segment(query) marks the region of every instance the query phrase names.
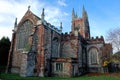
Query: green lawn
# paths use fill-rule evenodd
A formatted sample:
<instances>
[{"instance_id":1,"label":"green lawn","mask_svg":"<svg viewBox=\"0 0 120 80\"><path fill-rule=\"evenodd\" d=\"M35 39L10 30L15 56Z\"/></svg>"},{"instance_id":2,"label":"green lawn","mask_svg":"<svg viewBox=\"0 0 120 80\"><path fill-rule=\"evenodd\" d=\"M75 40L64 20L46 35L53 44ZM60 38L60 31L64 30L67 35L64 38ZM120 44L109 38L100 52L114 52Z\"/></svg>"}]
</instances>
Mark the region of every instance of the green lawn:
<instances>
[{"instance_id":1,"label":"green lawn","mask_svg":"<svg viewBox=\"0 0 120 80\"><path fill-rule=\"evenodd\" d=\"M96 76L91 76L85 75L80 77L70 78L65 78L51 77L47 77L43 78L39 77L20 77L19 75L15 74L8 74L2 73L1 75L1 79L6 80L120 80L120 75L118 76L113 75L109 75L105 76L106 75Z\"/></svg>"}]
</instances>

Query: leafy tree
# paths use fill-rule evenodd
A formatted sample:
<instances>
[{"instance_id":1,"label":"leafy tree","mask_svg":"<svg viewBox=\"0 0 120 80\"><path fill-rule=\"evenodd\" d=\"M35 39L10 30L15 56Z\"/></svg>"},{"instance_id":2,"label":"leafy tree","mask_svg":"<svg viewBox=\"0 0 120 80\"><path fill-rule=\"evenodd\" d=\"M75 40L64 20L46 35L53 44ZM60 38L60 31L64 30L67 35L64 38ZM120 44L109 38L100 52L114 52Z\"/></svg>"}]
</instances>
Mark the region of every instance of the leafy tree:
<instances>
[{"instance_id":1,"label":"leafy tree","mask_svg":"<svg viewBox=\"0 0 120 80\"><path fill-rule=\"evenodd\" d=\"M116 52L114 55L113 53L112 60L114 62L120 62L120 51Z\"/></svg>"},{"instance_id":2,"label":"leafy tree","mask_svg":"<svg viewBox=\"0 0 120 80\"><path fill-rule=\"evenodd\" d=\"M116 28L114 29L109 31L107 35L107 42L108 40L111 44L112 43L114 50L119 51L120 51L120 28Z\"/></svg>"},{"instance_id":3,"label":"leafy tree","mask_svg":"<svg viewBox=\"0 0 120 80\"><path fill-rule=\"evenodd\" d=\"M0 65L5 66L7 65L8 56L10 47L10 41L8 37L3 37L0 41Z\"/></svg>"},{"instance_id":4,"label":"leafy tree","mask_svg":"<svg viewBox=\"0 0 120 80\"><path fill-rule=\"evenodd\" d=\"M104 61L102 66L105 67L107 67L109 63L110 62L106 60Z\"/></svg>"}]
</instances>

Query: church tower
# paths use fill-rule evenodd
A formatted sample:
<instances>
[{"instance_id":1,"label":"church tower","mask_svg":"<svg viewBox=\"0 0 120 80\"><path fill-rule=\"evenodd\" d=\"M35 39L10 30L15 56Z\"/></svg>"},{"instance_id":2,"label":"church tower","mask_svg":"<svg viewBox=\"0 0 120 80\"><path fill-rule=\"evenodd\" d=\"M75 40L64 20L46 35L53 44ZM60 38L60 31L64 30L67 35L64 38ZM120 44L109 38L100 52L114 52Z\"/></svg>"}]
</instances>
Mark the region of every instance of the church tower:
<instances>
[{"instance_id":1,"label":"church tower","mask_svg":"<svg viewBox=\"0 0 120 80\"><path fill-rule=\"evenodd\" d=\"M88 39L90 38L90 30L89 25L88 16L86 11L84 7L83 5L82 16L84 29L84 34L85 36L84 37Z\"/></svg>"},{"instance_id":2,"label":"church tower","mask_svg":"<svg viewBox=\"0 0 120 80\"><path fill-rule=\"evenodd\" d=\"M76 15L74 10L73 8L72 15L72 32L76 35L74 36L78 36L78 33L80 33L80 35L84 38L89 39L90 37L90 30L89 25L88 16L86 11L84 7L83 5L82 14L82 18L80 18L77 16L77 12Z\"/></svg>"}]
</instances>

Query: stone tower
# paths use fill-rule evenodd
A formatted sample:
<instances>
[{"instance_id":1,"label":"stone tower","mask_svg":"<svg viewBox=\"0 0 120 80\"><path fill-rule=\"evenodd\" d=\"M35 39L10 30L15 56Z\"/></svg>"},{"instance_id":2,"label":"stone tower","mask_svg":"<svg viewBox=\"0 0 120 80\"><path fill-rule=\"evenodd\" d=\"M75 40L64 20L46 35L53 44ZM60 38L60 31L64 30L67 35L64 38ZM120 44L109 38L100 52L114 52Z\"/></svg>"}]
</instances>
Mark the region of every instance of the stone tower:
<instances>
[{"instance_id":1,"label":"stone tower","mask_svg":"<svg viewBox=\"0 0 120 80\"><path fill-rule=\"evenodd\" d=\"M84 7L83 5L82 16L82 18L80 18L76 15L78 14L75 14L75 12L73 8L72 15L72 32L77 36L79 31L79 33L80 33L83 38L89 39L90 37L90 30L89 25L88 16L86 11Z\"/></svg>"}]
</instances>

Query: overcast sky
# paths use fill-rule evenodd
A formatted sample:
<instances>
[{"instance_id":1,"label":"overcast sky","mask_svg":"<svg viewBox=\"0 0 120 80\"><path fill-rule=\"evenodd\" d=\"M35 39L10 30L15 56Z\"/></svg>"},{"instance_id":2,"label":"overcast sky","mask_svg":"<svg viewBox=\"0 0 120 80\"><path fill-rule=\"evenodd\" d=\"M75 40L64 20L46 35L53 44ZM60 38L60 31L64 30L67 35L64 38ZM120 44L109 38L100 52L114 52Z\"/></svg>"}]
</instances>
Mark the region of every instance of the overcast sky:
<instances>
[{"instance_id":1,"label":"overcast sky","mask_svg":"<svg viewBox=\"0 0 120 80\"><path fill-rule=\"evenodd\" d=\"M48 22L52 24L58 28L59 28L60 22L64 23L63 24L63 32L70 32L71 28L71 19L72 9L74 8L76 13L77 13L80 18L81 16L83 4L88 14L90 28L91 34L91 36L96 37L94 36L99 36L103 35L105 37L107 33L110 29L114 29L116 27L120 27L120 0L84 0L0 0L0 38L4 36L8 36L11 40L12 32L13 27L14 29L14 23L16 16L18 19L18 24L24 14L27 10L29 5L31 6L30 10L35 14L40 17L41 15L42 8L45 8L45 18Z\"/></svg>"}]
</instances>

